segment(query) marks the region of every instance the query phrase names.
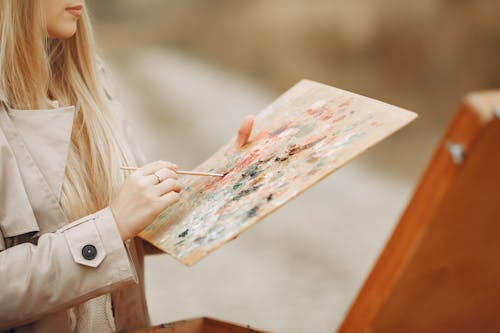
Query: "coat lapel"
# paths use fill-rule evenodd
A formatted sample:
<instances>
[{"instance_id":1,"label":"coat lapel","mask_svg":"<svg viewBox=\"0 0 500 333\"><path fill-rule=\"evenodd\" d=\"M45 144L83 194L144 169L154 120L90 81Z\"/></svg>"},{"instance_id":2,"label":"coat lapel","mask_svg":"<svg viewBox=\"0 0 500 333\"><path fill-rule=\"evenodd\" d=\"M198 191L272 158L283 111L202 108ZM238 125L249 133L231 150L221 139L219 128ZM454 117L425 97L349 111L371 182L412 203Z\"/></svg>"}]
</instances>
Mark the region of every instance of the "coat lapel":
<instances>
[{"instance_id":1,"label":"coat lapel","mask_svg":"<svg viewBox=\"0 0 500 333\"><path fill-rule=\"evenodd\" d=\"M50 188L59 203L64 178L72 127L74 114L74 106L64 107L65 108L32 111L20 110L10 110L9 115L26 147L50 187Z\"/></svg>"},{"instance_id":2,"label":"coat lapel","mask_svg":"<svg viewBox=\"0 0 500 333\"><path fill-rule=\"evenodd\" d=\"M3 130L3 125L0 128L0 180L1 184L0 189L0 224L1 232L3 237L11 237L22 234L32 232L38 232L39 228L33 211L28 198L16 159ZM0 108L0 124L2 124L4 110Z\"/></svg>"},{"instance_id":3,"label":"coat lapel","mask_svg":"<svg viewBox=\"0 0 500 333\"><path fill-rule=\"evenodd\" d=\"M64 167L57 167L50 171L42 171L27 146L8 114L9 107L3 102L0 111L0 128L1 132L0 139L0 145L2 160L0 164L1 179L6 182L6 186L2 186L7 192L2 194L0 198L0 205L2 209L0 213L0 221L3 237L10 237L29 232L36 232L34 236L54 231L63 225L69 223L59 203L60 185L64 176ZM63 128L53 128L49 121L39 126L51 127L51 131L63 129L66 136L64 142L60 142L56 149L58 159L63 157L65 166L71 131L73 117L65 117ZM45 153L46 146L41 145L37 155ZM31 131L39 131L42 129L34 127Z\"/></svg>"}]
</instances>

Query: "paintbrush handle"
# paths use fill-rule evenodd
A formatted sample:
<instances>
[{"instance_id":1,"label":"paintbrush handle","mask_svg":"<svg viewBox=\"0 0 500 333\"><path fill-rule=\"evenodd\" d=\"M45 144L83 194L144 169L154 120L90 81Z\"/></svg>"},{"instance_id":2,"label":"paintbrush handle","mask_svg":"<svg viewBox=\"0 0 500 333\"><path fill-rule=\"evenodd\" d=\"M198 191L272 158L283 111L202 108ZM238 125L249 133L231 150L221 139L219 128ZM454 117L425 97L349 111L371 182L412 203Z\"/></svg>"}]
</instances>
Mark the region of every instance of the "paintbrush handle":
<instances>
[{"instance_id":1,"label":"paintbrush handle","mask_svg":"<svg viewBox=\"0 0 500 333\"><path fill-rule=\"evenodd\" d=\"M175 172L178 174L186 175L201 176L208 176L221 177L225 176L223 174L215 173L209 173L193 171L185 171L179 170Z\"/></svg>"},{"instance_id":2,"label":"paintbrush handle","mask_svg":"<svg viewBox=\"0 0 500 333\"><path fill-rule=\"evenodd\" d=\"M225 174L214 173L210 173L193 171L189 171L177 170L176 173L179 174L185 175L202 176L206 176L223 177L224 175ZM135 167L125 167L123 166L119 168L123 170L130 170L132 171L138 169Z\"/></svg>"},{"instance_id":3,"label":"paintbrush handle","mask_svg":"<svg viewBox=\"0 0 500 333\"><path fill-rule=\"evenodd\" d=\"M134 171L138 169L139 168L133 167L129 167L122 166L119 168L123 170L127 170Z\"/></svg>"}]
</instances>

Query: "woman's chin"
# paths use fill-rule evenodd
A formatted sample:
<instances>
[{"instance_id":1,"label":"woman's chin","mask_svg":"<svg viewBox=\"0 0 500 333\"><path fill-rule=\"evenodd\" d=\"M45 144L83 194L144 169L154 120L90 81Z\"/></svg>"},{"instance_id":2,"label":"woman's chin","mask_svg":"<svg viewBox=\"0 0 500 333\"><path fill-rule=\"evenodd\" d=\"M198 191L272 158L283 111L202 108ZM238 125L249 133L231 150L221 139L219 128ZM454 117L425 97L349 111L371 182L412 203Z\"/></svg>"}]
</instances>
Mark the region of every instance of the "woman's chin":
<instances>
[{"instance_id":1,"label":"woman's chin","mask_svg":"<svg viewBox=\"0 0 500 333\"><path fill-rule=\"evenodd\" d=\"M76 25L75 23L74 26L70 27L65 27L65 28L49 30L47 35L51 38L56 39L68 39L74 36L77 30Z\"/></svg>"}]
</instances>

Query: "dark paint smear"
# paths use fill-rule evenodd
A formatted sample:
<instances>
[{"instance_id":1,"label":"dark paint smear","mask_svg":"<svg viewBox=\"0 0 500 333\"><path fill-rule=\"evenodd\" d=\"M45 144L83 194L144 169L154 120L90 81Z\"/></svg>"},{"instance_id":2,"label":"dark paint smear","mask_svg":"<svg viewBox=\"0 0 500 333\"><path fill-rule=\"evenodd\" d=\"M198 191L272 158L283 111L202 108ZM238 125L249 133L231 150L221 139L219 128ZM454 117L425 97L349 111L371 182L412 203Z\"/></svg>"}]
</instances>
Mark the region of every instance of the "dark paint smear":
<instances>
[{"instance_id":1,"label":"dark paint smear","mask_svg":"<svg viewBox=\"0 0 500 333\"><path fill-rule=\"evenodd\" d=\"M280 157L279 156L274 159L275 162L282 162L287 161L289 157L294 155L304 150L306 150L314 146L326 138L326 136L324 136L314 141L301 146L294 144L288 147L288 151L286 156Z\"/></svg>"},{"instance_id":2,"label":"dark paint smear","mask_svg":"<svg viewBox=\"0 0 500 333\"><path fill-rule=\"evenodd\" d=\"M259 208L258 206L254 206L253 208L249 210L246 214L246 218L250 218L256 216L257 214L257 212Z\"/></svg>"},{"instance_id":3,"label":"dark paint smear","mask_svg":"<svg viewBox=\"0 0 500 333\"><path fill-rule=\"evenodd\" d=\"M244 178L248 177L253 178L254 178L263 172L263 170L259 170L259 168L257 164L253 164L244 171L241 176Z\"/></svg>"},{"instance_id":4,"label":"dark paint smear","mask_svg":"<svg viewBox=\"0 0 500 333\"><path fill-rule=\"evenodd\" d=\"M198 243L204 240L206 238L204 237L199 237L195 239L194 242L197 243Z\"/></svg>"},{"instance_id":5,"label":"dark paint smear","mask_svg":"<svg viewBox=\"0 0 500 333\"><path fill-rule=\"evenodd\" d=\"M177 236L182 238L187 236L189 229L186 229L186 230L182 232L182 233Z\"/></svg>"},{"instance_id":6,"label":"dark paint smear","mask_svg":"<svg viewBox=\"0 0 500 333\"><path fill-rule=\"evenodd\" d=\"M258 163L263 164L261 163L265 163L271 160L272 158L273 160L274 155L273 155L269 156L269 157L258 161Z\"/></svg>"},{"instance_id":7,"label":"dark paint smear","mask_svg":"<svg viewBox=\"0 0 500 333\"><path fill-rule=\"evenodd\" d=\"M250 194L254 192L258 189L264 185L260 184L259 185L255 185L248 189L242 191L235 195L232 199L232 201L237 201L241 199L241 198Z\"/></svg>"},{"instance_id":8,"label":"dark paint smear","mask_svg":"<svg viewBox=\"0 0 500 333\"><path fill-rule=\"evenodd\" d=\"M310 148L314 146L326 138L326 136L324 136L314 141L301 146L293 145L293 146L289 148L289 152L288 153L289 155L293 155L297 153Z\"/></svg>"},{"instance_id":9,"label":"dark paint smear","mask_svg":"<svg viewBox=\"0 0 500 333\"><path fill-rule=\"evenodd\" d=\"M277 162L282 162L286 161L289 157L290 156L282 157L278 157L280 156L276 157L274 161Z\"/></svg>"},{"instance_id":10,"label":"dark paint smear","mask_svg":"<svg viewBox=\"0 0 500 333\"><path fill-rule=\"evenodd\" d=\"M186 239L183 239L174 244L177 245L175 246L180 245L186 241Z\"/></svg>"},{"instance_id":11,"label":"dark paint smear","mask_svg":"<svg viewBox=\"0 0 500 333\"><path fill-rule=\"evenodd\" d=\"M316 140L301 146L295 144L290 146L286 156L282 157L277 156L274 160L276 162L282 162L286 161L289 157L294 155L302 151L310 148L314 146L326 138L326 135ZM242 181L246 178L254 178L264 172L258 168L260 163L269 161L272 157L264 161L260 161L249 166L241 175L241 179L233 187L234 191L242 185ZM254 192L264 185L260 184L259 185L255 185L248 189L243 190L236 194L232 199L232 201L237 201L246 196ZM273 198L273 194L271 194L266 198L269 203ZM254 216L258 207L253 207L256 209L252 216ZM253 209L248 212L251 213Z\"/></svg>"}]
</instances>

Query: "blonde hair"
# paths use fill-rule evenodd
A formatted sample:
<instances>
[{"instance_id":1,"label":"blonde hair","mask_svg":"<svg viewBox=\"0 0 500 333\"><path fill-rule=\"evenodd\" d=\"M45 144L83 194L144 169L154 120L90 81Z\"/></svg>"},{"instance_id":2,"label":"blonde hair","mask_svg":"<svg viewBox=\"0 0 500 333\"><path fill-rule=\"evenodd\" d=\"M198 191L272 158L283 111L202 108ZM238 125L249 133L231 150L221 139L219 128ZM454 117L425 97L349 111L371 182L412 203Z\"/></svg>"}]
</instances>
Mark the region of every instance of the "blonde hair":
<instances>
[{"instance_id":1,"label":"blonde hair","mask_svg":"<svg viewBox=\"0 0 500 333\"><path fill-rule=\"evenodd\" d=\"M48 97L58 100L63 105L76 105L73 128L61 196L61 206L70 220L84 216L107 206L116 194L124 180L124 174L119 170L120 165L133 165L135 162L119 129L117 116L112 114L104 90L103 79L99 74L99 70L90 20L85 10L78 23L76 35L66 40L48 39L44 17L42 0L0 0L0 97L16 108L27 109L38 109L47 107Z\"/></svg>"}]
</instances>

